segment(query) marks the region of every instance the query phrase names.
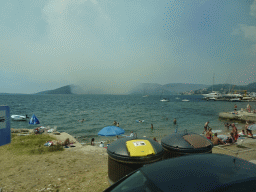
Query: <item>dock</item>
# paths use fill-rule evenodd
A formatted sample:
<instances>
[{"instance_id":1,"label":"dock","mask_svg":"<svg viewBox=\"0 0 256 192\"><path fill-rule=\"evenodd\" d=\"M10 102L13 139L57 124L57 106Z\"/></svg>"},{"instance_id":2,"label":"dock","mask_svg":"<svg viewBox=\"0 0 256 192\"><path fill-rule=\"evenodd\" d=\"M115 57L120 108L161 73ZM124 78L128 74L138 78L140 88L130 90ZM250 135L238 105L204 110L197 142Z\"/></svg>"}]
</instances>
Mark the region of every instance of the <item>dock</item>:
<instances>
[{"instance_id":1,"label":"dock","mask_svg":"<svg viewBox=\"0 0 256 192\"><path fill-rule=\"evenodd\" d=\"M236 115L234 112L220 112L219 114L219 118L224 119L233 120L245 122L247 121L252 122L256 122L256 113L249 112L243 111L239 110L241 111L237 111Z\"/></svg>"}]
</instances>

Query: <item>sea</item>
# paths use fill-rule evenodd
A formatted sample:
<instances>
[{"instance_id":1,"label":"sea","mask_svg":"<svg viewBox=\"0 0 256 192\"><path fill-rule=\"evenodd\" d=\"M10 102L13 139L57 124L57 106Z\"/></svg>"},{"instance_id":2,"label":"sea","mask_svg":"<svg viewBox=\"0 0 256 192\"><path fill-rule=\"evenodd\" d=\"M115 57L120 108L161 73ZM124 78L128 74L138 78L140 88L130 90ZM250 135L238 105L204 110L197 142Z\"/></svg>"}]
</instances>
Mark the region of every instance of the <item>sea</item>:
<instances>
[{"instance_id":1,"label":"sea","mask_svg":"<svg viewBox=\"0 0 256 192\"><path fill-rule=\"evenodd\" d=\"M135 132L138 137L155 137L159 140L167 135L177 132L191 132L199 134L203 133L205 121L210 121L209 126L221 134L225 134L230 130L226 130L224 124L228 120L219 119L218 112L230 112L234 110L234 104L238 105L238 109L242 108L246 108L247 102L239 102L237 103L225 101L209 101L203 100L201 95L167 95L163 96L151 95L147 97L142 97L142 95L78 95L72 94L64 95L0 95L0 105L5 105L10 106L10 115L28 115L30 118L34 113L41 123L38 125L29 125L29 119L26 121L15 121L11 120L11 128L23 128L34 129L40 126L52 128L57 125L57 130L61 132L66 132L75 137L79 142L86 143L90 143L91 138L95 138L96 142L114 139L114 137L108 137L98 136L98 132L104 127L113 125L114 120L119 122L119 127L125 130L124 135L130 135L131 131ZM244 125L236 121L238 129L242 129ZM167 98L170 102L161 102L161 98ZM173 125L173 118L177 118L177 124ZM189 102L182 102L183 98L189 100ZM250 103L254 110L256 104ZM144 120L144 122L138 123L137 120ZM153 130L150 128L153 123ZM81 122L82 118L85 122Z\"/></svg>"}]
</instances>

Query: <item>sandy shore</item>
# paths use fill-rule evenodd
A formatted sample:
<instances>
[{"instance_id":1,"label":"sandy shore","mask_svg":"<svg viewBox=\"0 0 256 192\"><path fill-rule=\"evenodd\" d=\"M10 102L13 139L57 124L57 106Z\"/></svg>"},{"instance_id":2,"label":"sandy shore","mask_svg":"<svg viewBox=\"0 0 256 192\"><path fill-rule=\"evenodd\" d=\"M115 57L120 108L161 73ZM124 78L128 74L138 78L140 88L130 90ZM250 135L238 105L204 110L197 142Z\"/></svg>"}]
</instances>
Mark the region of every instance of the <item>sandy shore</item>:
<instances>
[{"instance_id":1,"label":"sandy shore","mask_svg":"<svg viewBox=\"0 0 256 192\"><path fill-rule=\"evenodd\" d=\"M108 179L108 157L106 148L101 148L97 146L81 145L74 137L67 133L62 132L60 135L50 134L60 141L65 141L68 137L71 141L75 141L75 147L65 148L65 150L61 152L56 152L48 154L18 156L8 151L8 146L1 148L0 146L0 153L5 155L0 156L1 167L0 168L0 188L2 192L9 191L55 191L59 188L59 191L102 191L109 186ZM250 138L246 138L242 139L238 139L238 143L228 146L224 145L215 146L212 151L214 153L226 154L244 159L249 161L256 162L256 139Z\"/></svg>"}]
</instances>

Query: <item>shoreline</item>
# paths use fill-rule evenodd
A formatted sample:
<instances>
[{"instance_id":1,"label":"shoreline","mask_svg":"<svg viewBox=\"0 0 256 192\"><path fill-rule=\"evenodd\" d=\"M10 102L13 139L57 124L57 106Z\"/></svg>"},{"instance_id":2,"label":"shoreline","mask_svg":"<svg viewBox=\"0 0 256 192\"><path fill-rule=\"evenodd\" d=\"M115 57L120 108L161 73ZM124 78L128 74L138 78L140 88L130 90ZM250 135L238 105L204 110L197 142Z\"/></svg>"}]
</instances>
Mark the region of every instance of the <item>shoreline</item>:
<instances>
[{"instance_id":1,"label":"shoreline","mask_svg":"<svg viewBox=\"0 0 256 192\"><path fill-rule=\"evenodd\" d=\"M71 135L62 131L59 136L52 133L48 134L59 140L63 141L68 138L72 141L75 141L76 147L65 148L64 151L49 154L35 155L27 155L19 156L8 151L8 145L4 146L0 149L3 154L0 158L3 168L0 177L0 187L4 191L32 191L37 189L39 191L46 191L52 189L48 191L56 191L57 188L61 191L102 191L111 185L108 182L108 156L106 148L88 145L83 146ZM212 147L212 153L224 154L243 159L255 163L256 157L256 140L252 138L243 138L238 140L237 144L229 145L220 145Z\"/></svg>"}]
</instances>

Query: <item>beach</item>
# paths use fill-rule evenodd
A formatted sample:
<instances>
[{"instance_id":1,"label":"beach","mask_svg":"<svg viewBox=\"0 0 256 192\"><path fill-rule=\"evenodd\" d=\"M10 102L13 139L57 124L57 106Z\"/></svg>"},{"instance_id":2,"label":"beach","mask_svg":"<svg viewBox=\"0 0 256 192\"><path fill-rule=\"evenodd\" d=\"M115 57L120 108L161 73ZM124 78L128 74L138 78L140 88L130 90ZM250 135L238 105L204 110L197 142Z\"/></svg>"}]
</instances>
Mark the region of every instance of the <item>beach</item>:
<instances>
[{"instance_id":1,"label":"beach","mask_svg":"<svg viewBox=\"0 0 256 192\"><path fill-rule=\"evenodd\" d=\"M66 149L64 151L56 152L50 154L30 155L16 155L8 151L8 145L2 146L0 147L1 153L0 160L1 164L0 173L0 188L2 192L9 191L64 191L102 191L109 186L107 178L107 156L106 149L95 146L83 146L76 141L74 137L66 133L62 133L58 135L51 134L49 134L55 136L56 140L64 141L68 138L74 142L75 147L64 148ZM23 138L27 136L19 136Z\"/></svg>"},{"instance_id":2,"label":"beach","mask_svg":"<svg viewBox=\"0 0 256 192\"><path fill-rule=\"evenodd\" d=\"M33 155L23 155L21 156L13 154L8 151L8 145L0 147L2 155L0 157L1 166L0 175L0 188L2 192L7 191L68 191L102 191L110 186L108 182L108 160L107 149L102 147L87 145L82 145L70 134L63 132L60 135L50 134L60 141L65 141L68 137L69 140L74 142L75 147L64 148L64 151L49 154ZM211 152L215 153L225 154L251 161L256 161L256 140L252 138L244 138L242 139L238 139L237 143L229 146L225 145L215 146ZM27 136L19 136L23 138Z\"/></svg>"}]
</instances>

